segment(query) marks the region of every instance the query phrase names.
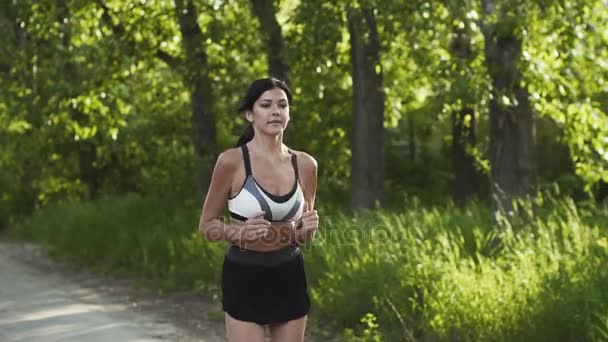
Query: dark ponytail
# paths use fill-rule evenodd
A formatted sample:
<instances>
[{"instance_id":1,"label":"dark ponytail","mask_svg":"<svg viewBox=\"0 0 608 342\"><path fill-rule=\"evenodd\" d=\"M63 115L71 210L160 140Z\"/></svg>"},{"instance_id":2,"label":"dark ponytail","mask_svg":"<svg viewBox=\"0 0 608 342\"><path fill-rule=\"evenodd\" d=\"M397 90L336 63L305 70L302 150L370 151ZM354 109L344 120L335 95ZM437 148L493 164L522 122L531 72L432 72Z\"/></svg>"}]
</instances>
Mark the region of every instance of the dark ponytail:
<instances>
[{"instance_id":1,"label":"dark ponytail","mask_svg":"<svg viewBox=\"0 0 608 342\"><path fill-rule=\"evenodd\" d=\"M287 97L289 106L291 106L292 100L292 95L290 90L286 83L275 78L261 78L263 79L258 79L252 82L247 92L243 98L239 107L239 112L242 113L249 110L253 110L253 105L262 94L267 91L275 88L279 88L283 90ZM236 147L244 145L253 139L255 131L252 124L248 123L239 138Z\"/></svg>"},{"instance_id":2,"label":"dark ponytail","mask_svg":"<svg viewBox=\"0 0 608 342\"><path fill-rule=\"evenodd\" d=\"M247 143L253 139L254 135L254 129L252 124L250 123L249 122L241 134L235 147L239 147L246 144Z\"/></svg>"}]
</instances>

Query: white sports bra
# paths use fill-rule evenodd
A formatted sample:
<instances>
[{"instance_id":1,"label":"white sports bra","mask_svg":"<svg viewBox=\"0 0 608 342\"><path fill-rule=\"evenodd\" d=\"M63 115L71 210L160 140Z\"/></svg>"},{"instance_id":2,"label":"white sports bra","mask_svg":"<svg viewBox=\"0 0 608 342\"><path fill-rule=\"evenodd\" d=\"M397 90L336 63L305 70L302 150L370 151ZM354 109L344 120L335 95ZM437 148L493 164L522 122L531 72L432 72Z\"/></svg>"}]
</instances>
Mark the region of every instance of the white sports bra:
<instances>
[{"instance_id":1,"label":"white sports bra","mask_svg":"<svg viewBox=\"0 0 608 342\"><path fill-rule=\"evenodd\" d=\"M296 221L301 218L304 206L304 195L299 180L296 155L291 151L288 152L292 155L292 164L294 168L295 176L295 183L291 191L287 194L278 196L270 193L261 187L254 178L252 174L248 149L246 144L241 146L246 173L246 177L243 186L236 195L228 199L228 207L232 218L244 221L262 211L265 212L264 218L269 221Z\"/></svg>"}]
</instances>

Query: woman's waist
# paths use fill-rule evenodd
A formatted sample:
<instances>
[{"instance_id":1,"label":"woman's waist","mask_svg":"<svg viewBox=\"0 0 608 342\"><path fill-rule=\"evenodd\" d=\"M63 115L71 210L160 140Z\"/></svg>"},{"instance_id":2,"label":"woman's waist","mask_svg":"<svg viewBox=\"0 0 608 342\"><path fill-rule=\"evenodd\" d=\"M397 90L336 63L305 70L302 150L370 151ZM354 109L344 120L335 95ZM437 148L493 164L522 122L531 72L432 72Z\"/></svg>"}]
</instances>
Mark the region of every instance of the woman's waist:
<instances>
[{"instance_id":1,"label":"woman's waist","mask_svg":"<svg viewBox=\"0 0 608 342\"><path fill-rule=\"evenodd\" d=\"M242 264L264 266L276 266L290 261L297 257L301 254L301 250L299 246L287 246L282 248L265 251L255 250L245 248L235 245L231 245L226 252L226 256L230 261Z\"/></svg>"},{"instance_id":2,"label":"woman's waist","mask_svg":"<svg viewBox=\"0 0 608 342\"><path fill-rule=\"evenodd\" d=\"M245 222L237 219L231 219L231 223L236 230L235 231L237 236L234 236L234 233L230 234L240 242L240 247L243 249L251 250L259 252L270 252L291 246L295 240L298 222L292 221L271 221L267 231L262 235L257 237L252 235L255 231L244 226Z\"/></svg>"}]
</instances>

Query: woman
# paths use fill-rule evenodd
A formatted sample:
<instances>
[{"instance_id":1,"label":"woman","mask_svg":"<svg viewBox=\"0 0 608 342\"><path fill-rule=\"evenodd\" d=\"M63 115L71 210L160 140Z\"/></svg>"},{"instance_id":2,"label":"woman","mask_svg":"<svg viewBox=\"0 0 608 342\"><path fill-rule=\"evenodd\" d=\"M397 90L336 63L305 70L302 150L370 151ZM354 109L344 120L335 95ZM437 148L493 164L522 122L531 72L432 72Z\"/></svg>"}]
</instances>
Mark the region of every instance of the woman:
<instances>
[{"instance_id":1,"label":"woman","mask_svg":"<svg viewBox=\"0 0 608 342\"><path fill-rule=\"evenodd\" d=\"M204 237L211 241L226 241L231 244L225 256L222 274L222 306L224 311L228 341L264 341L266 325L273 341L303 341L307 315L310 307L310 302L300 246L313 238L318 227L319 218L314 207L317 184L317 163L310 155L287 148L283 143L283 135L290 118L291 92L285 83L272 77L254 81L243 99L240 110L250 124L240 138L236 148L225 151L218 157L200 219L199 230ZM220 217L227 201L231 218L230 223L221 222Z\"/></svg>"}]
</instances>

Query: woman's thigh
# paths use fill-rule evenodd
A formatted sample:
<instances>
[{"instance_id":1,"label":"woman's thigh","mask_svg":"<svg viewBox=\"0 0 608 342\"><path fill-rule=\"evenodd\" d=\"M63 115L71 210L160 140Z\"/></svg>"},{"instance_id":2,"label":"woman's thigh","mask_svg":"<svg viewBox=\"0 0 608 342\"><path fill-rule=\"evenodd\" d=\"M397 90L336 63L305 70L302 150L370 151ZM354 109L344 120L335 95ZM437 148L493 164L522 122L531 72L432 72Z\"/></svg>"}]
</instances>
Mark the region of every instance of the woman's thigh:
<instances>
[{"instance_id":1,"label":"woman's thigh","mask_svg":"<svg viewBox=\"0 0 608 342\"><path fill-rule=\"evenodd\" d=\"M242 321L235 319L225 312L225 321L227 337L229 342L265 342L265 331L263 326L255 323Z\"/></svg>"},{"instance_id":2,"label":"woman's thigh","mask_svg":"<svg viewBox=\"0 0 608 342\"><path fill-rule=\"evenodd\" d=\"M284 323L274 324L270 325L270 331L272 342L302 342L304 339L304 335L307 319L307 315L298 319L292 320Z\"/></svg>"}]
</instances>

